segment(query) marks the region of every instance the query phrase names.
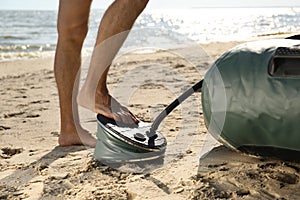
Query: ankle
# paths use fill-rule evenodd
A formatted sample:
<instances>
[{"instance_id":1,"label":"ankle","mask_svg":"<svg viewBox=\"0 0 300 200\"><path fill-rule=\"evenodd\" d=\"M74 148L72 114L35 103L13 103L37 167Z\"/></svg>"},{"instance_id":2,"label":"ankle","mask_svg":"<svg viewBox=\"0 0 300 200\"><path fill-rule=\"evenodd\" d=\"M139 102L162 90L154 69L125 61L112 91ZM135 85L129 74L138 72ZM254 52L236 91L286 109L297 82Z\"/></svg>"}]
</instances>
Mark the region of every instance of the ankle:
<instances>
[{"instance_id":1,"label":"ankle","mask_svg":"<svg viewBox=\"0 0 300 200\"><path fill-rule=\"evenodd\" d=\"M97 95L106 96L108 96L109 92L107 86L105 85L106 86L98 85L96 89L96 91Z\"/></svg>"},{"instance_id":2,"label":"ankle","mask_svg":"<svg viewBox=\"0 0 300 200\"><path fill-rule=\"evenodd\" d=\"M76 126L74 122L62 122L61 127L61 134L65 134L77 132ZM80 127L79 123L77 126L78 127Z\"/></svg>"}]
</instances>

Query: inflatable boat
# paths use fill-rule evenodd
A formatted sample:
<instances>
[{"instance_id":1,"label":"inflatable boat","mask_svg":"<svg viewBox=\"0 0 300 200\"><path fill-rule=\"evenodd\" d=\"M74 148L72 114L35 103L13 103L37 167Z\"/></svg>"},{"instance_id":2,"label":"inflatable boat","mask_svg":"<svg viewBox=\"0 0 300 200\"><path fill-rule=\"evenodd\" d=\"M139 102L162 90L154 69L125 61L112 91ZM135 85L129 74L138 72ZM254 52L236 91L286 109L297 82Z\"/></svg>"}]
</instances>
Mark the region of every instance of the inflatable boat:
<instances>
[{"instance_id":1,"label":"inflatable boat","mask_svg":"<svg viewBox=\"0 0 300 200\"><path fill-rule=\"evenodd\" d=\"M297 36L287 39L277 39L245 43L230 50L217 59L205 76L202 91L202 104L206 126L211 134L218 140L231 148L247 152L264 155L280 155L287 156L294 153L299 154L300 150L300 41Z\"/></svg>"}]
</instances>

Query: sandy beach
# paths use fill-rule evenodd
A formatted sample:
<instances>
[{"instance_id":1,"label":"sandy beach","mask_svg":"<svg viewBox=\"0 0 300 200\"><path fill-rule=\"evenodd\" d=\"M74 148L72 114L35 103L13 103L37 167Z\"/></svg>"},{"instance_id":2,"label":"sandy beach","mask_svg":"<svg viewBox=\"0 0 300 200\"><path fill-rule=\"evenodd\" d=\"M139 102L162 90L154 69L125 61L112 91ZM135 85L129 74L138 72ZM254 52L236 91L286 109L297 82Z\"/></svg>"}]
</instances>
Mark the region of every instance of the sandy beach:
<instances>
[{"instance_id":1,"label":"sandy beach","mask_svg":"<svg viewBox=\"0 0 300 200\"><path fill-rule=\"evenodd\" d=\"M204 157L200 158L201 151L208 134L202 115L201 108L200 94L196 94L186 105L190 109L184 113L184 105L175 110L165 121L160 132L165 135L169 141L177 141L176 136L181 133L189 137L181 153L174 159L160 168L145 174L121 172L104 165L93 159L94 149L81 146L59 147L57 142L59 133L59 102L53 70L53 57L0 62L0 176L0 199L131 199L138 200L149 199L153 200L206 199L287 199L299 199L300 193L299 188L300 164L265 158L250 156L232 151L219 144ZM131 53L122 55L115 60L111 68L108 83L115 97L125 104L143 121L151 122L156 115L190 85L202 79L210 64L225 51L235 46L241 42L216 42L178 50L139 53ZM92 132L96 130L95 116L81 108L82 124ZM122 85L136 84L132 93L128 102L121 91ZM87 71L83 68L83 75Z\"/></svg>"}]
</instances>

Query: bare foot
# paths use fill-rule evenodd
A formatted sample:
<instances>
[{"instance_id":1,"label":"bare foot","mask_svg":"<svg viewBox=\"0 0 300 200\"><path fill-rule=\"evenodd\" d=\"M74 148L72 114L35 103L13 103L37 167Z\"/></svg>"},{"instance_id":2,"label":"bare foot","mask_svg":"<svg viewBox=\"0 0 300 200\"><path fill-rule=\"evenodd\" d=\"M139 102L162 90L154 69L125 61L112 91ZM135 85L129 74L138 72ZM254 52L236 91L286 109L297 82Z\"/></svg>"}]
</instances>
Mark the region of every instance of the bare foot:
<instances>
[{"instance_id":1,"label":"bare foot","mask_svg":"<svg viewBox=\"0 0 300 200\"><path fill-rule=\"evenodd\" d=\"M96 139L87 131L82 128L72 128L72 127L61 131L58 141L59 145L62 146L82 145L83 145L91 147L95 147L96 145Z\"/></svg>"},{"instance_id":2,"label":"bare foot","mask_svg":"<svg viewBox=\"0 0 300 200\"><path fill-rule=\"evenodd\" d=\"M117 122L121 122L121 123L130 125L139 123L139 121L126 107L122 105L115 99L109 94L107 90L101 91L97 91L95 97L94 97L83 90L81 90L77 100L78 105L79 105L88 109L96 113L101 114L109 118L113 119ZM91 100L94 99L96 100Z\"/></svg>"}]
</instances>

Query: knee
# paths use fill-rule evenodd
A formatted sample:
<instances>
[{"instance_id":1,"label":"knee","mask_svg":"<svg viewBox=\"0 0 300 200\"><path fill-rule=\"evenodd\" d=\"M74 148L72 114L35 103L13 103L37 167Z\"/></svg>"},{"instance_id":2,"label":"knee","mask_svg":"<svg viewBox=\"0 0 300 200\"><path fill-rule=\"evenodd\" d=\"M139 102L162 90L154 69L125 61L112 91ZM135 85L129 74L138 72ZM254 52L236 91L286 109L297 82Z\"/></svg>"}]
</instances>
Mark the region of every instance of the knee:
<instances>
[{"instance_id":1,"label":"knee","mask_svg":"<svg viewBox=\"0 0 300 200\"><path fill-rule=\"evenodd\" d=\"M57 30L58 28L58 36L60 41L62 41L67 44L76 45L82 46L83 43L88 31L88 22L84 23L74 24L64 24L58 23Z\"/></svg>"}]
</instances>

